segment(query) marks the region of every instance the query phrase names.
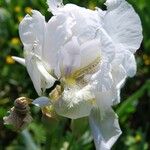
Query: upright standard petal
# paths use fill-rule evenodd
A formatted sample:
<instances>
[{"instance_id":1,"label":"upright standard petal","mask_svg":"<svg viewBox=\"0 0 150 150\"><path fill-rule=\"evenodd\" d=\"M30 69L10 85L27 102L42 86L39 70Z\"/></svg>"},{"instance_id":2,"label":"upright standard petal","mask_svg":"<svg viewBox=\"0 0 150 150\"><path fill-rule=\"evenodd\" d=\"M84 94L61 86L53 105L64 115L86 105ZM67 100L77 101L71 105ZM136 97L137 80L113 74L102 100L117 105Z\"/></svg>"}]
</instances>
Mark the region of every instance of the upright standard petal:
<instances>
[{"instance_id":1,"label":"upright standard petal","mask_svg":"<svg viewBox=\"0 0 150 150\"><path fill-rule=\"evenodd\" d=\"M89 121L91 129L95 144L96 148L96 150L110 150L113 145L121 134L122 133L119 126L118 119L116 115L112 109L107 110L106 113L105 117L102 119L100 114L100 110L97 108L93 108L89 117Z\"/></svg>"},{"instance_id":2,"label":"upright standard petal","mask_svg":"<svg viewBox=\"0 0 150 150\"><path fill-rule=\"evenodd\" d=\"M53 14L54 15L58 13L58 9L63 6L63 0L47 0L47 3L49 7L49 12L50 10Z\"/></svg>"},{"instance_id":3,"label":"upright standard petal","mask_svg":"<svg viewBox=\"0 0 150 150\"><path fill-rule=\"evenodd\" d=\"M133 53L139 48L143 37L142 36L142 29L141 22L139 17L134 10L130 4L124 0L107 0L106 3L107 9L108 9L104 17L103 18L104 24L103 24L105 29L111 37L115 43L119 43L124 45L122 46L124 46Z\"/></svg>"},{"instance_id":4,"label":"upright standard petal","mask_svg":"<svg viewBox=\"0 0 150 150\"><path fill-rule=\"evenodd\" d=\"M73 69L74 71L75 69L80 67L81 56L80 55L80 46L78 42L77 37L72 37L72 39L63 46L62 47L60 51L58 53L57 58L58 68L59 69L55 70L55 73L59 76L68 76L72 73Z\"/></svg>"},{"instance_id":5,"label":"upright standard petal","mask_svg":"<svg viewBox=\"0 0 150 150\"><path fill-rule=\"evenodd\" d=\"M72 35L72 27L73 27L75 23L73 18L72 17L67 15L68 14L60 14L56 16L53 16L46 25L45 34L45 38L43 52L43 58L48 66L48 70L52 68L54 71L56 67L58 62L57 61L57 56L59 52L66 43L71 39Z\"/></svg>"},{"instance_id":6,"label":"upright standard petal","mask_svg":"<svg viewBox=\"0 0 150 150\"><path fill-rule=\"evenodd\" d=\"M98 27L99 29L100 22L99 17L97 11L90 10L73 4L66 4L65 6L58 10L58 14L67 14L73 17L75 21L75 24L73 28L73 32L74 36L77 36L80 44L86 42L95 38L97 31ZM82 21L82 26L81 24Z\"/></svg>"},{"instance_id":7,"label":"upright standard petal","mask_svg":"<svg viewBox=\"0 0 150 150\"><path fill-rule=\"evenodd\" d=\"M99 59L99 63L97 65L99 66L101 62L102 57L101 54L101 48L99 39L92 39L94 40L90 40L86 42L84 42L81 46L81 64L80 68L84 68L85 67L89 64L90 64L96 60L97 59Z\"/></svg>"}]
</instances>

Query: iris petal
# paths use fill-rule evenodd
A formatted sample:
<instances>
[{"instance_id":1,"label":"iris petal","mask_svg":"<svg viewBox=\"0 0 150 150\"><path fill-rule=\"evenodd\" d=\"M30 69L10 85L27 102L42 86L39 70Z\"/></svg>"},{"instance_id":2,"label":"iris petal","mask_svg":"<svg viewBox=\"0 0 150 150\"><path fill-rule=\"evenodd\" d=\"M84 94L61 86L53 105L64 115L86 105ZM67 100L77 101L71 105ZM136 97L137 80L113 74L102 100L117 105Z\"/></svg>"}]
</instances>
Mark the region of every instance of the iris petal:
<instances>
[{"instance_id":1,"label":"iris petal","mask_svg":"<svg viewBox=\"0 0 150 150\"><path fill-rule=\"evenodd\" d=\"M31 103L39 107L41 107L41 108L51 104L50 99L49 99L46 97L40 97L36 99Z\"/></svg>"},{"instance_id":2,"label":"iris petal","mask_svg":"<svg viewBox=\"0 0 150 150\"><path fill-rule=\"evenodd\" d=\"M64 0L47 0L47 3L49 7L49 11L51 11L54 15L58 13L59 6L60 8L63 4L62 1Z\"/></svg>"},{"instance_id":3,"label":"iris petal","mask_svg":"<svg viewBox=\"0 0 150 150\"><path fill-rule=\"evenodd\" d=\"M110 150L113 145L121 134L122 133L119 126L118 119L116 115L112 109L107 110L105 117L102 120L101 117L99 109L95 108L93 108L89 117L89 121L91 129L95 144L96 148L96 150Z\"/></svg>"},{"instance_id":4,"label":"iris petal","mask_svg":"<svg viewBox=\"0 0 150 150\"><path fill-rule=\"evenodd\" d=\"M14 56L12 56L13 59L22 65L25 66L25 59L23 58L18 57Z\"/></svg>"},{"instance_id":5,"label":"iris petal","mask_svg":"<svg viewBox=\"0 0 150 150\"><path fill-rule=\"evenodd\" d=\"M60 115L73 119L75 119L83 117L89 116L91 109L93 106L93 100L94 96L91 92L88 86L81 89L76 87L68 89L65 89L63 94L62 98L55 103L55 108L57 113Z\"/></svg>"},{"instance_id":6,"label":"iris petal","mask_svg":"<svg viewBox=\"0 0 150 150\"><path fill-rule=\"evenodd\" d=\"M133 53L138 49L141 43L143 37L142 34L142 29L141 22L139 17L136 13L133 8L129 3L124 0L107 0L106 3L108 9L105 16L104 17L104 27L115 43L120 43L122 44L129 50Z\"/></svg>"}]
</instances>

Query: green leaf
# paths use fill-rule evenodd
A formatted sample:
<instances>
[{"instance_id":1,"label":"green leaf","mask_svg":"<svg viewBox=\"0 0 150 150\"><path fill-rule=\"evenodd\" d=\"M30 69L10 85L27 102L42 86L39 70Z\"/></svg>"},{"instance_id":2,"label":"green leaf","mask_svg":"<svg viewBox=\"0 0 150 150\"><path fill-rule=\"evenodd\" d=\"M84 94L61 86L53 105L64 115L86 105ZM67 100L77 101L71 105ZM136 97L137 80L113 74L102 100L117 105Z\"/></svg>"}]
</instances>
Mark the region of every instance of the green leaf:
<instances>
[{"instance_id":1,"label":"green leaf","mask_svg":"<svg viewBox=\"0 0 150 150\"><path fill-rule=\"evenodd\" d=\"M39 149L34 142L28 130L24 130L22 133L23 140L25 145L25 150L39 150Z\"/></svg>"},{"instance_id":2,"label":"green leaf","mask_svg":"<svg viewBox=\"0 0 150 150\"><path fill-rule=\"evenodd\" d=\"M134 93L126 100L122 103L120 107L119 106L117 110L117 114L118 114L120 119L122 123L124 123L130 115L136 111L136 106L139 99L144 95L145 91L149 89L150 85L150 80L148 80L141 88Z\"/></svg>"}]
</instances>

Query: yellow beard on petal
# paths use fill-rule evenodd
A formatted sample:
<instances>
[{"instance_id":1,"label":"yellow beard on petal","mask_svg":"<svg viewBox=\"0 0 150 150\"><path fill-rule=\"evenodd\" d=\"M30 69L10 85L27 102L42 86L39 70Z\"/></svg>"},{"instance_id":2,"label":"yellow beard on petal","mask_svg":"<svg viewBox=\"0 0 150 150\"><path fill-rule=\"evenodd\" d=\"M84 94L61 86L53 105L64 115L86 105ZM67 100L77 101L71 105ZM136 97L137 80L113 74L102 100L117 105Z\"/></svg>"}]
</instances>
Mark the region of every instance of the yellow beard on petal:
<instances>
[{"instance_id":1,"label":"yellow beard on petal","mask_svg":"<svg viewBox=\"0 0 150 150\"><path fill-rule=\"evenodd\" d=\"M83 85L81 84L85 85L86 83L84 80L84 76L86 75L95 73L98 69L101 59L100 57L97 57L93 62L82 68L79 68L79 69L72 72L71 74L64 77L60 80L64 86L68 86Z\"/></svg>"},{"instance_id":2,"label":"yellow beard on petal","mask_svg":"<svg viewBox=\"0 0 150 150\"><path fill-rule=\"evenodd\" d=\"M78 89L80 90L85 86L88 84L86 80L85 82L84 76L96 72L99 66L101 59L100 57L97 57L93 62L87 65L87 66L83 68L79 68L79 69L74 71L70 74L66 76L65 76L60 79L61 85L58 85L54 88L56 89L53 89L49 95L50 98L54 103L60 99L63 93L64 88ZM92 100L89 100L89 102L91 102L92 104L96 103Z\"/></svg>"},{"instance_id":3,"label":"yellow beard on petal","mask_svg":"<svg viewBox=\"0 0 150 150\"><path fill-rule=\"evenodd\" d=\"M66 85L71 86L76 85L76 79L71 76L64 78L63 81L64 85Z\"/></svg>"},{"instance_id":4,"label":"yellow beard on petal","mask_svg":"<svg viewBox=\"0 0 150 150\"><path fill-rule=\"evenodd\" d=\"M84 68L80 68L79 70L74 71L71 75L72 77L76 79L80 78L85 75L88 74L90 74L96 71L97 67L101 60L100 56L99 58L98 56L93 62L89 64L85 67Z\"/></svg>"}]
</instances>

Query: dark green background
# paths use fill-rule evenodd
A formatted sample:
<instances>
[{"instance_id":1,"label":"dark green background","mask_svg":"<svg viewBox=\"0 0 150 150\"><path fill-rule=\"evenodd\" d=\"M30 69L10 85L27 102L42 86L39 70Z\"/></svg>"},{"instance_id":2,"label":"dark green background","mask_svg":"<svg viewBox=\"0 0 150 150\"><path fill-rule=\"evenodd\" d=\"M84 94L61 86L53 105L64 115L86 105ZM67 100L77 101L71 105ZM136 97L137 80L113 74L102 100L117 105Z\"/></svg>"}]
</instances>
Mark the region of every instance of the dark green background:
<instances>
[{"instance_id":1,"label":"dark green background","mask_svg":"<svg viewBox=\"0 0 150 150\"><path fill-rule=\"evenodd\" d=\"M20 133L13 131L12 127L3 125L3 117L12 106L14 101L17 97L24 96L36 98L37 96L30 79L25 68L17 63L11 62L10 57L11 55L22 56L23 54L21 41L18 41L18 27L20 18L24 17L27 11L30 10L28 7L39 10L44 16L45 14L47 20L49 19L51 14L47 10L47 6L44 0L0 0L0 150L94 150L94 145L90 133L88 123L86 118L80 119L72 123L69 119L63 118L56 120L42 118L41 112L38 108L32 107L31 109L34 120L27 129ZM118 106L114 108L119 116L120 123L123 133L113 148L115 150L146 150L150 149L150 79L149 81L150 73L149 69L150 65L150 0L128 0L130 2L138 13L142 21L144 38L142 45L136 54L138 69L137 73L135 77L127 80L127 82L122 90L121 95L122 102ZM102 0L64 0L64 4L70 2L88 8L92 8L95 6L101 7L105 10L105 7Z\"/></svg>"}]
</instances>

